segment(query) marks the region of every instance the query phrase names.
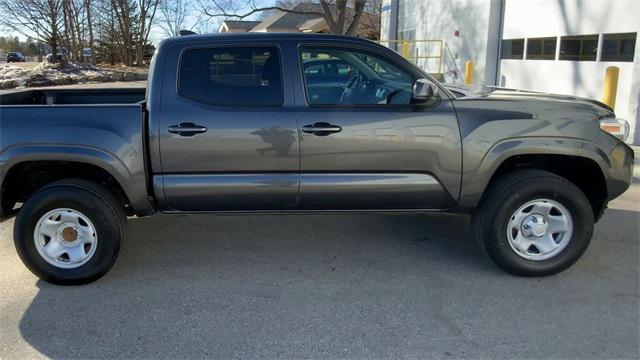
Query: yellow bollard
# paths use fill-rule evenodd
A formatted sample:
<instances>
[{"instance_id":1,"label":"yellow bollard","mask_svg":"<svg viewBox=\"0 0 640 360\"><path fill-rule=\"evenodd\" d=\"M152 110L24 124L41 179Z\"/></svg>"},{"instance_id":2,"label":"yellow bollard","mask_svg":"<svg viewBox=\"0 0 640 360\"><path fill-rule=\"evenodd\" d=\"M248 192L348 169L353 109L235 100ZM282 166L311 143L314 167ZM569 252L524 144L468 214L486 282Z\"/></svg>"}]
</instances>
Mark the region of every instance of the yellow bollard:
<instances>
[{"instance_id":1,"label":"yellow bollard","mask_svg":"<svg viewBox=\"0 0 640 360\"><path fill-rule=\"evenodd\" d=\"M467 61L465 64L465 76L464 83L467 84L473 84L473 62L471 61Z\"/></svg>"},{"instance_id":2,"label":"yellow bollard","mask_svg":"<svg viewBox=\"0 0 640 360\"><path fill-rule=\"evenodd\" d=\"M409 42L405 41L402 44L402 56L407 59L409 58Z\"/></svg>"},{"instance_id":3,"label":"yellow bollard","mask_svg":"<svg viewBox=\"0 0 640 360\"><path fill-rule=\"evenodd\" d=\"M615 108L616 97L617 93L617 89L619 74L619 68L615 66L610 66L606 68L605 74L603 94L602 102L613 108Z\"/></svg>"}]
</instances>

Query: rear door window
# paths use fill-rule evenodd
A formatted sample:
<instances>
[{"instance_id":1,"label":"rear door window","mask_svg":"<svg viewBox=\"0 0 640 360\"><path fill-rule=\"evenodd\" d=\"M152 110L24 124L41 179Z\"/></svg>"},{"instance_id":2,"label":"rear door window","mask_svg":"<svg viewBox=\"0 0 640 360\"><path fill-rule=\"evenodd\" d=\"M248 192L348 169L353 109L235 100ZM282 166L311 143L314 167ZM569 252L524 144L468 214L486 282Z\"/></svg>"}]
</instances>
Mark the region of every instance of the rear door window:
<instances>
[{"instance_id":1,"label":"rear door window","mask_svg":"<svg viewBox=\"0 0 640 360\"><path fill-rule=\"evenodd\" d=\"M220 47L189 49L182 54L179 72L179 82L178 91L179 95L205 104L225 106L282 106L283 100L281 65L280 57L276 47L253 47Z\"/></svg>"}]
</instances>

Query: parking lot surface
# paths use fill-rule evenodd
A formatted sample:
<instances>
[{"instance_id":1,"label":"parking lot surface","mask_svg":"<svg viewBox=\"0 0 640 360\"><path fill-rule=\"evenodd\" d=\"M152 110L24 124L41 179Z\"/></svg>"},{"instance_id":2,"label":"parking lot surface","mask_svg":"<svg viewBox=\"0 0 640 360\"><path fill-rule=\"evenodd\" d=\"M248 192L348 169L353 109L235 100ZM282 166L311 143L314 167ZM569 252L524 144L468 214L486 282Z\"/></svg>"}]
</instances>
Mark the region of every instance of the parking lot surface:
<instances>
[{"instance_id":1,"label":"parking lot surface","mask_svg":"<svg viewBox=\"0 0 640 360\"><path fill-rule=\"evenodd\" d=\"M130 220L125 246L113 270L99 282L79 287L58 287L38 280L20 263L12 244L13 219L0 224L0 359L45 357L60 358L319 358L327 359L414 358L639 358L639 278L640 184L636 185L613 204L596 227L592 244L582 260L563 274L545 278L517 278L501 272L481 252L471 239L468 216L435 214L426 216L408 215L164 216Z\"/></svg>"}]
</instances>

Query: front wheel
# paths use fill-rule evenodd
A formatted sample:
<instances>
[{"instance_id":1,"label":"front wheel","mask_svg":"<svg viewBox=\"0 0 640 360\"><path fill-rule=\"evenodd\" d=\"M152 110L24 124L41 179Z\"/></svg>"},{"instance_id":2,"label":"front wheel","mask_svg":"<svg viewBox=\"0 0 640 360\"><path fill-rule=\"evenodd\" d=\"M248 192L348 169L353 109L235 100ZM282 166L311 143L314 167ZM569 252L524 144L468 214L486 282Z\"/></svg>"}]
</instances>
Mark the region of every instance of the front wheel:
<instances>
[{"instance_id":1,"label":"front wheel","mask_svg":"<svg viewBox=\"0 0 640 360\"><path fill-rule=\"evenodd\" d=\"M108 272L116 260L124 234L126 217L123 209L111 193L97 184L82 180L63 180L51 184L37 191L24 205L17 214L14 226L14 240L17 252L25 265L36 275L45 281L62 285L76 285L88 283L96 280Z\"/></svg>"},{"instance_id":2,"label":"front wheel","mask_svg":"<svg viewBox=\"0 0 640 360\"><path fill-rule=\"evenodd\" d=\"M583 192L572 183L563 178L548 172L537 170L521 170L504 175L490 187L473 219L474 232L481 244L495 263L507 272L522 276L544 276L557 273L569 267L579 259L588 247L593 232L594 216L590 203Z\"/></svg>"}]
</instances>

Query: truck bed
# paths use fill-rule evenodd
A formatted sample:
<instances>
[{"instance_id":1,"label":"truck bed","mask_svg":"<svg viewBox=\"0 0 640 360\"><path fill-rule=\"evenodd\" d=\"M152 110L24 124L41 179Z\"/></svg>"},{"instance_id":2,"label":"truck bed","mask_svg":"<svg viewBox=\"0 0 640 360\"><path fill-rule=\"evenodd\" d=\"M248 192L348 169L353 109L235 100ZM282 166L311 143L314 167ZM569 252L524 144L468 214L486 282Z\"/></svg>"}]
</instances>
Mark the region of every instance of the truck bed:
<instances>
[{"instance_id":1,"label":"truck bed","mask_svg":"<svg viewBox=\"0 0 640 360\"><path fill-rule=\"evenodd\" d=\"M0 95L0 106L24 106L53 105L116 104L132 104L144 101L146 88L110 88L108 89L32 89L14 92Z\"/></svg>"},{"instance_id":2,"label":"truck bed","mask_svg":"<svg viewBox=\"0 0 640 360\"><path fill-rule=\"evenodd\" d=\"M144 89L60 89L56 90L29 90L0 95L0 180L18 166L46 165L50 163L65 164L74 164L75 168L80 169L79 165L96 167L112 175L122 188L136 214L150 214L153 210L148 196L145 169L145 146L144 135L146 131Z\"/></svg>"}]
</instances>

